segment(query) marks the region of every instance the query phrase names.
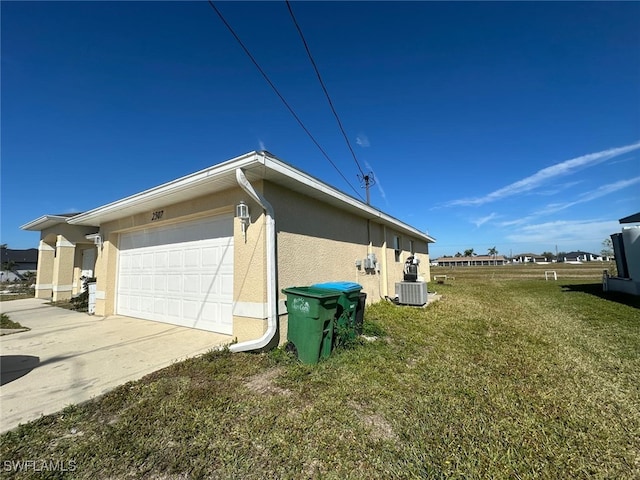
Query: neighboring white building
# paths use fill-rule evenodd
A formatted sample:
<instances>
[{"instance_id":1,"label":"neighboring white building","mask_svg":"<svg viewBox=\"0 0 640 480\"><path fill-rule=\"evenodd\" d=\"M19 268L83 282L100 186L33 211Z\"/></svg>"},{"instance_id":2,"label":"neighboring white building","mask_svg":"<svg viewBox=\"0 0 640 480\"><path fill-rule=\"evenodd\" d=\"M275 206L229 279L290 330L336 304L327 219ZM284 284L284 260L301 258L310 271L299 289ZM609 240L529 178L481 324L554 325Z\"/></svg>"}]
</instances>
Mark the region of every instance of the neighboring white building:
<instances>
[{"instance_id":1,"label":"neighboring white building","mask_svg":"<svg viewBox=\"0 0 640 480\"><path fill-rule=\"evenodd\" d=\"M603 278L603 289L606 291L616 291L628 293L634 295L640 295L640 225L623 227L621 233L611 234L617 270L617 276L611 278L606 272ZM619 220L621 224L634 223L640 223L640 212Z\"/></svg>"}]
</instances>

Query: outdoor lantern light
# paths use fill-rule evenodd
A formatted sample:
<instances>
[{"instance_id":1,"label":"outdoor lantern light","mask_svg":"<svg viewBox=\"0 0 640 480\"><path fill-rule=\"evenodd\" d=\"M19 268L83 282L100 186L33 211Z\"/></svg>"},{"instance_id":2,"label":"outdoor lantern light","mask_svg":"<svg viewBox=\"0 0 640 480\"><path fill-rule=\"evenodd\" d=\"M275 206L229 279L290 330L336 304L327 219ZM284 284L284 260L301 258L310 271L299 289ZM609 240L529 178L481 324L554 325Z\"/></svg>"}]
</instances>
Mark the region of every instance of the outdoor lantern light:
<instances>
[{"instance_id":1,"label":"outdoor lantern light","mask_svg":"<svg viewBox=\"0 0 640 480\"><path fill-rule=\"evenodd\" d=\"M236 207L236 217L240 219L242 227L242 232L244 237L246 243L246 229L250 222L250 214L248 205L242 200Z\"/></svg>"}]
</instances>

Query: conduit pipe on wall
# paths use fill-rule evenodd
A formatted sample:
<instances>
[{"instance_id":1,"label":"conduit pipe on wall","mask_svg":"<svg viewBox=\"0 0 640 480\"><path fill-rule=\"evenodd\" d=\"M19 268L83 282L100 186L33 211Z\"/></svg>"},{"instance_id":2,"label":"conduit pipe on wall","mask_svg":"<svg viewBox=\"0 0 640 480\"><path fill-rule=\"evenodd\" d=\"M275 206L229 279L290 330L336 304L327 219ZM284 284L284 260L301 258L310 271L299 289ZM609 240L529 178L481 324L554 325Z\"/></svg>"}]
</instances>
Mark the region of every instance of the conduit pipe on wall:
<instances>
[{"instance_id":1,"label":"conduit pipe on wall","mask_svg":"<svg viewBox=\"0 0 640 480\"><path fill-rule=\"evenodd\" d=\"M232 345L228 348L233 352L241 352L261 349L267 346L271 342L277 331L278 315L278 297L276 275L276 235L274 213L272 206L262 195L255 190L244 174L245 173L239 167L236 171L236 178L239 185L246 193L264 209L266 217L266 249L267 257L266 261L267 277L267 331L259 338Z\"/></svg>"}]
</instances>

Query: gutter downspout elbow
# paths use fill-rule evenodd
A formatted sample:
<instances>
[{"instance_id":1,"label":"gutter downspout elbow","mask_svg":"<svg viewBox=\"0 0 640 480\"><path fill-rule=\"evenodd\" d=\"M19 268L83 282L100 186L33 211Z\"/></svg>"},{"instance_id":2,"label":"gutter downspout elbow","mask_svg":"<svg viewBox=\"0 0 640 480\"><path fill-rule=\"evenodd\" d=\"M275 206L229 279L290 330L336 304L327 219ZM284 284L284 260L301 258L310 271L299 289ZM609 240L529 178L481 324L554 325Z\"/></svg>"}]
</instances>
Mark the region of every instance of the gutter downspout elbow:
<instances>
[{"instance_id":1,"label":"gutter downspout elbow","mask_svg":"<svg viewBox=\"0 0 640 480\"><path fill-rule=\"evenodd\" d=\"M255 190L244 174L242 169L236 168L236 179L240 187L255 201L263 208L266 216L266 247L267 257L266 261L267 277L267 329L263 335L259 338L231 345L228 349L233 352L242 352L262 349L270 343L276 334L278 325L278 298L276 274L276 259L277 255L276 246L276 237L274 213L272 206L262 195Z\"/></svg>"}]
</instances>

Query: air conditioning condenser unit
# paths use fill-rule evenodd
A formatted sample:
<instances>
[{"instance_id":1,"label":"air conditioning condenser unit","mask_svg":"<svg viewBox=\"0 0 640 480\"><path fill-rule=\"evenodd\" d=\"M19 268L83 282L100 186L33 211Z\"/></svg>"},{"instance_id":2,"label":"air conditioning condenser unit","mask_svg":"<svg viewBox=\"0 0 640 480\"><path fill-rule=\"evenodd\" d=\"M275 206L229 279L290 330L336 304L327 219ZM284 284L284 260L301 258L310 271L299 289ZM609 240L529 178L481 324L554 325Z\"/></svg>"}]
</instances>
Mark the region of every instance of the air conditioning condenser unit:
<instances>
[{"instance_id":1,"label":"air conditioning condenser unit","mask_svg":"<svg viewBox=\"0 0 640 480\"><path fill-rule=\"evenodd\" d=\"M396 294L399 304L408 305L421 306L426 304L428 300L427 287L426 282L397 282L395 285Z\"/></svg>"}]
</instances>

